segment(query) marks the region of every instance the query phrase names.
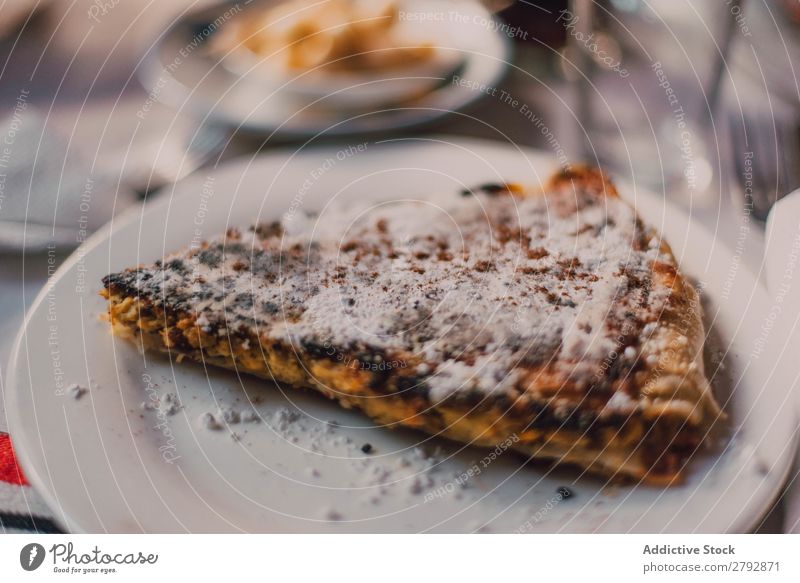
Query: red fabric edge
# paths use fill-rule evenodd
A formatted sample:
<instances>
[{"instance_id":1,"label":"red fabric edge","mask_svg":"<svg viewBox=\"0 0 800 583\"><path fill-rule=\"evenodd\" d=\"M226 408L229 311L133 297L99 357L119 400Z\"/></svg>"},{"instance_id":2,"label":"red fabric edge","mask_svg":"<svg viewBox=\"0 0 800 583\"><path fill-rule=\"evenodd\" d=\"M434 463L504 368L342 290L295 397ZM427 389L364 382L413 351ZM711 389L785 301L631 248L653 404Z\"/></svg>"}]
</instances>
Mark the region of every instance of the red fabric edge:
<instances>
[{"instance_id":1,"label":"red fabric edge","mask_svg":"<svg viewBox=\"0 0 800 583\"><path fill-rule=\"evenodd\" d=\"M29 485L18 465L14 454L9 435L4 433L0 433L0 482L4 482L20 486Z\"/></svg>"}]
</instances>

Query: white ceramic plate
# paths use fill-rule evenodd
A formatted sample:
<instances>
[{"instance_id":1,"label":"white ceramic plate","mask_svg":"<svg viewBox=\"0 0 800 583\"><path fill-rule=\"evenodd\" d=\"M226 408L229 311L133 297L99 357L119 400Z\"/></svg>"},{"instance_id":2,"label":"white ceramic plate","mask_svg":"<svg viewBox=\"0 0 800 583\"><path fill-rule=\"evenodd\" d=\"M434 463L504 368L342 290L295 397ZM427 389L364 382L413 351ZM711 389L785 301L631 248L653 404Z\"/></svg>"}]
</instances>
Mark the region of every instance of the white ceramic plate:
<instances>
[{"instance_id":1,"label":"white ceramic plate","mask_svg":"<svg viewBox=\"0 0 800 583\"><path fill-rule=\"evenodd\" d=\"M181 109L185 108L207 121L220 123L244 132L278 138L337 137L404 129L431 123L455 111L461 110L486 95L488 89L497 86L509 65L511 50L510 38L498 30L500 25L480 3L473 1L453 3L448 0L428 2L422 16L441 18L434 23L441 29L437 51L456 56L455 61L463 63L455 70L462 83L453 83L452 71L438 74L440 87L414 100L397 105L378 105L371 108L343 111L340 98L342 87L328 87L323 97L311 103L306 99L298 99L296 91L303 79L270 88L264 85L263 72L258 62L234 75L225 65L232 58L213 54L203 44L214 29L212 23L237 3L224 3L186 14L169 29L150 50L139 72L144 87L160 100ZM361 88L378 93L380 79ZM412 79L408 83L417 86L419 82Z\"/></svg>"},{"instance_id":2,"label":"white ceramic plate","mask_svg":"<svg viewBox=\"0 0 800 583\"><path fill-rule=\"evenodd\" d=\"M320 209L331 200L425 197L435 191L453 191L487 181L516 180L534 183L545 179L555 165L550 155L498 143L441 139L404 139L367 145L362 151L322 149L275 153L184 180L141 212L130 212L90 239L57 273L34 304L17 341L6 385L12 434L24 471L68 529L78 531L415 531L646 532L745 531L754 527L773 501L785 477L792 452L792 416L784 371L773 367L771 350L756 351L769 301L763 289L732 255L691 219L649 193L624 188L624 195L668 238L684 270L702 284L707 301L711 351L724 352L724 371L712 366L710 373L731 420L734 436L692 463L686 484L667 489L640 486L606 487L602 480L580 478L576 472L525 464L515 454L505 453L483 468L484 450L454 446L413 432L377 429L359 413L344 410L317 395L279 389L263 381L138 353L131 345L113 338L100 318L105 304L96 294L104 274L156 258L233 225L276 219L286 212ZM260 423L240 423L218 431L202 428L197 418L221 404L241 411L256 410ZM170 392L176 393L184 407L172 416L139 407L141 402ZM92 387L79 399L60 394L70 382ZM567 485L574 495L560 501L556 490ZM361 453L363 443L371 443L374 453Z\"/></svg>"}]
</instances>

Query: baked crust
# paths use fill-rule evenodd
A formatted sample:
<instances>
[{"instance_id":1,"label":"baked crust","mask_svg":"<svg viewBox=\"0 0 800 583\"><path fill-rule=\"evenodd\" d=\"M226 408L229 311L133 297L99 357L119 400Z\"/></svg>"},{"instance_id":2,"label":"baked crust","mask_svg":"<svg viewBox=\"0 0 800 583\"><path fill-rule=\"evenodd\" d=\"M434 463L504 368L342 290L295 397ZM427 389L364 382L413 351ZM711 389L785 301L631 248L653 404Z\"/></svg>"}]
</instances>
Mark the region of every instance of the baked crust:
<instances>
[{"instance_id":1,"label":"baked crust","mask_svg":"<svg viewBox=\"0 0 800 583\"><path fill-rule=\"evenodd\" d=\"M704 334L698 294L680 274L668 245L642 223L599 170L579 167L557 173L541 191L513 184L486 185L454 196L448 211L464 244L459 250L434 218L427 222L421 207L411 205L412 244L398 248L405 207L377 215L351 231L334 231L315 241L285 217L283 222L257 226L245 234L233 229L219 239L165 258L162 262L109 275L103 280L113 331L145 348L265 377L295 387L313 389L388 426L402 425L470 444L492 447L515 435L515 448L527 456L575 464L605 477L665 485L680 479L684 466L721 413L712 395L701 364ZM402 300L418 291L441 309L408 320ZM380 318L347 310L385 306L398 306L387 322L362 330ZM440 287L454 281L447 293L481 295L468 309L461 295L448 308ZM355 330L343 326L329 297L338 298ZM506 297L484 297L483 289L500 283L510 290ZM336 225L354 214L322 218ZM498 303L497 317L484 312ZM571 258L563 252L573 245L577 252ZM391 277L376 270L400 270Z\"/></svg>"}]
</instances>

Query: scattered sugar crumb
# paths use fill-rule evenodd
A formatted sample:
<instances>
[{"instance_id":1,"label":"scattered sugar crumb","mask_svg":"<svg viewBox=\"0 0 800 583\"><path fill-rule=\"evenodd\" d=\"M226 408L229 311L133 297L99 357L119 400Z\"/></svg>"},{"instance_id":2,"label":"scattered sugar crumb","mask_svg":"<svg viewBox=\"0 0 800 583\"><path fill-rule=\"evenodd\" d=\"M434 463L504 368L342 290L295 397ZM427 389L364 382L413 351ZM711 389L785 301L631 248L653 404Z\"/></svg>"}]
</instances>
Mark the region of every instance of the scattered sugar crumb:
<instances>
[{"instance_id":1,"label":"scattered sugar crumb","mask_svg":"<svg viewBox=\"0 0 800 583\"><path fill-rule=\"evenodd\" d=\"M240 418L242 422L247 423L256 423L260 422L260 417L255 410L248 410L241 413Z\"/></svg>"},{"instance_id":2,"label":"scattered sugar crumb","mask_svg":"<svg viewBox=\"0 0 800 583\"><path fill-rule=\"evenodd\" d=\"M241 418L239 412L231 408L227 407L221 407L218 413L218 417L228 424L236 424L240 422Z\"/></svg>"},{"instance_id":3,"label":"scattered sugar crumb","mask_svg":"<svg viewBox=\"0 0 800 583\"><path fill-rule=\"evenodd\" d=\"M340 512L335 509L331 508L325 508L322 513L323 517L327 520L332 521L337 521L342 520L343 516Z\"/></svg>"},{"instance_id":4,"label":"scattered sugar crumb","mask_svg":"<svg viewBox=\"0 0 800 583\"><path fill-rule=\"evenodd\" d=\"M76 383L72 383L67 389L69 396L76 400L80 399L84 395L88 392L88 388L82 386Z\"/></svg>"},{"instance_id":5,"label":"scattered sugar crumb","mask_svg":"<svg viewBox=\"0 0 800 583\"><path fill-rule=\"evenodd\" d=\"M177 414L183 407L175 393L166 393L161 397L158 408L165 414L171 416Z\"/></svg>"},{"instance_id":6,"label":"scattered sugar crumb","mask_svg":"<svg viewBox=\"0 0 800 583\"><path fill-rule=\"evenodd\" d=\"M207 412L202 415L199 420L200 424L204 429L213 430L222 430L223 426L215 417L213 414Z\"/></svg>"}]
</instances>

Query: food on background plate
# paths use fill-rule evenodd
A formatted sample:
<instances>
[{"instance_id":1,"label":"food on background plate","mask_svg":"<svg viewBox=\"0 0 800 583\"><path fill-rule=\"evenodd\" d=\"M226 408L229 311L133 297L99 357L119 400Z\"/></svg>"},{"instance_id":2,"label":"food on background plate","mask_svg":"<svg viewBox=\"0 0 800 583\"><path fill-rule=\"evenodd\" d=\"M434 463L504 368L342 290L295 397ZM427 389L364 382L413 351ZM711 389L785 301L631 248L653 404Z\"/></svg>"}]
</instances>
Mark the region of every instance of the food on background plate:
<instances>
[{"instance_id":1,"label":"food on background plate","mask_svg":"<svg viewBox=\"0 0 800 583\"><path fill-rule=\"evenodd\" d=\"M408 44L410 40L398 34L399 13L395 3L382 1L372 2L345 0L331 0L311 6L305 1L294 0L277 4L259 12L255 9L249 10L241 17L225 25L213 43L218 52L242 49L258 56L276 60L287 70L297 72L318 68L334 71L379 71L405 68L430 59L434 53L431 39Z\"/></svg>"},{"instance_id":2,"label":"food on background plate","mask_svg":"<svg viewBox=\"0 0 800 583\"><path fill-rule=\"evenodd\" d=\"M253 6L223 25L212 38L211 51L238 74L249 76L254 73L260 84L314 100L325 98L326 104L347 108L355 108L382 103L397 103L422 96L443 83L465 58L455 50L446 50L448 29L427 21L407 21L403 16L407 12L393 2L379 1L330 0L316 4L293 0L263 7ZM432 8L420 3L406 4L413 15Z\"/></svg>"},{"instance_id":3,"label":"food on background plate","mask_svg":"<svg viewBox=\"0 0 800 583\"><path fill-rule=\"evenodd\" d=\"M504 182L423 199L338 207L319 217L298 211L279 221L228 231L216 239L165 257L162 261L112 274L102 280L113 332L152 350L265 377L295 387L315 390L349 408L356 408L386 427L405 426L473 445L492 447L511 438L517 451L528 457L576 465L607 478L666 485L679 480L689 459L704 443L709 430L721 414L703 370L703 327L698 294L682 275L668 245L639 219L600 170L577 166L557 172L542 189Z\"/></svg>"}]
</instances>

